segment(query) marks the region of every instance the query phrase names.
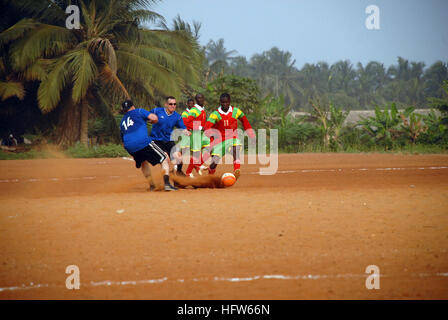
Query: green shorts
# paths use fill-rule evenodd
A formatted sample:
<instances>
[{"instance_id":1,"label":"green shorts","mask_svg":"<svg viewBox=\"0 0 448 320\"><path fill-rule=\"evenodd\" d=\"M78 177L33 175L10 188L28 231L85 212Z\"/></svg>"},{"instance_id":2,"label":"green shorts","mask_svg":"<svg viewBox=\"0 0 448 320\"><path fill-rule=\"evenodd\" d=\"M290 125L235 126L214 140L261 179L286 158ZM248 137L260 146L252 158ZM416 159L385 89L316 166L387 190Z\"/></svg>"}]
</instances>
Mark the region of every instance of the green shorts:
<instances>
[{"instance_id":1,"label":"green shorts","mask_svg":"<svg viewBox=\"0 0 448 320\"><path fill-rule=\"evenodd\" d=\"M202 131L193 131L191 136L183 136L180 145L181 149L184 148L189 148L194 152L201 151L202 148L209 147L210 145L210 138L205 135Z\"/></svg>"},{"instance_id":2,"label":"green shorts","mask_svg":"<svg viewBox=\"0 0 448 320\"><path fill-rule=\"evenodd\" d=\"M191 138L191 136L182 135L180 143L180 149L189 148L190 148Z\"/></svg>"},{"instance_id":3,"label":"green shorts","mask_svg":"<svg viewBox=\"0 0 448 320\"><path fill-rule=\"evenodd\" d=\"M242 145L240 140L236 138L232 138L234 139L229 139L221 142L213 147L211 155L216 155L222 157L226 152L226 150L228 150L235 146L240 146Z\"/></svg>"}]
</instances>

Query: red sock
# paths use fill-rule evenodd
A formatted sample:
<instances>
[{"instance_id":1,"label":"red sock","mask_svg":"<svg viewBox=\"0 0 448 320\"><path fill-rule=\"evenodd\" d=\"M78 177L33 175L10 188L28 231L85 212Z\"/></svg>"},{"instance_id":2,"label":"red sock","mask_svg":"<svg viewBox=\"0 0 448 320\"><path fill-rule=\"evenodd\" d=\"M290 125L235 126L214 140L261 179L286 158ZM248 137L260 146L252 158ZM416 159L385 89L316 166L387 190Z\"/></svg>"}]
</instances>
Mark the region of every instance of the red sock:
<instances>
[{"instance_id":1,"label":"red sock","mask_svg":"<svg viewBox=\"0 0 448 320\"><path fill-rule=\"evenodd\" d=\"M233 164L234 166L234 171L237 171L235 170L240 169L240 160L235 160Z\"/></svg>"},{"instance_id":2,"label":"red sock","mask_svg":"<svg viewBox=\"0 0 448 320\"><path fill-rule=\"evenodd\" d=\"M192 172L195 166L194 162L194 158L192 156L190 159L190 162L188 167L186 171L186 175L189 176Z\"/></svg>"},{"instance_id":3,"label":"red sock","mask_svg":"<svg viewBox=\"0 0 448 320\"><path fill-rule=\"evenodd\" d=\"M194 165L196 166L195 167L198 172L199 172L201 166L204 164L203 155L201 154L199 159L199 163Z\"/></svg>"}]
</instances>

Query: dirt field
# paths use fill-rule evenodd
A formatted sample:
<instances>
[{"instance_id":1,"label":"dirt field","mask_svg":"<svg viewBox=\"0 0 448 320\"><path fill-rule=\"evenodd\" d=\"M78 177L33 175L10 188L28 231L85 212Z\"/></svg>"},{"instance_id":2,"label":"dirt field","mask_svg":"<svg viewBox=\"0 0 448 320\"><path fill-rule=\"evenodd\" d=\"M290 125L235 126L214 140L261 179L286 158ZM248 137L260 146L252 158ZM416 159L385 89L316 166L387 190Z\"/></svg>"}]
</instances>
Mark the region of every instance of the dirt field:
<instances>
[{"instance_id":1,"label":"dirt field","mask_svg":"<svg viewBox=\"0 0 448 320\"><path fill-rule=\"evenodd\" d=\"M314 299L448 299L448 155L301 154L279 156L279 172L273 176L257 175L259 165L242 165L242 176L233 187L224 189L187 189L174 192L148 192L146 182L132 162L124 159L79 159L0 161L0 299ZM68 291L65 286L67 265L76 265L80 268L81 289ZM380 290L366 290L366 268L371 264L380 268ZM219 166L219 173L229 171L230 166Z\"/></svg>"}]
</instances>

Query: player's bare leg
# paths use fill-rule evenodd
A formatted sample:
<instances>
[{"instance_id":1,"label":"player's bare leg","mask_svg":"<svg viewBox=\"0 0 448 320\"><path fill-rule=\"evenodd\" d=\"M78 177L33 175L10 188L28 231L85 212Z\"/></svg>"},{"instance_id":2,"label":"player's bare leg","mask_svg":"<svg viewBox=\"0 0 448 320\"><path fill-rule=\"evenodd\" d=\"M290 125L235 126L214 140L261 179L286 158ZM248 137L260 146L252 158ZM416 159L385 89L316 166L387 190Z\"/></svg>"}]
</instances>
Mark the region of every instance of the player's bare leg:
<instances>
[{"instance_id":1,"label":"player's bare leg","mask_svg":"<svg viewBox=\"0 0 448 320\"><path fill-rule=\"evenodd\" d=\"M180 152L180 156L181 162L174 165L174 173L179 173L179 175L183 176L184 174L182 170L182 168L184 160L184 156L190 154L190 148L188 147L184 147L186 148L182 148Z\"/></svg>"},{"instance_id":2,"label":"player's bare leg","mask_svg":"<svg viewBox=\"0 0 448 320\"><path fill-rule=\"evenodd\" d=\"M183 161L181 152L177 151L173 153L174 162L173 160L174 168L174 174L182 176L186 176L185 175L182 170Z\"/></svg>"},{"instance_id":3,"label":"player's bare leg","mask_svg":"<svg viewBox=\"0 0 448 320\"><path fill-rule=\"evenodd\" d=\"M213 155L212 158L212 163L210 165L209 170L209 174L214 174L216 171L216 167L217 167L220 160L220 157L216 155Z\"/></svg>"},{"instance_id":4,"label":"player's bare leg","mask_svg":"<svg viewBox=\"0 0 448 320\"><path fill-rule=\"evenodd\" d=\"M162 163L162 169L164 181L165 187L164 185L164 190L167 191L174 191L178 190L178 189L170 184L169 177L169 157L167 156L165 160Z\"/></svg>"},{"instance_id":5,"label":"player's bare leg","mask_svg":"<svg viewBox=\"0 0 448 320\"><path fill-rule=\"evenodd\" d=\"M149 184L149 190L151 191L155 190L155 186L152 180L150 164L146 161L144 161L143 163L142 161L141 169L144 176L147 180Z\"/></svg>"},{"instance_id":6,"label":"player's bare leg","mask_svg":"<svg viewBox=\"0 0 448 320\"><path fill-rule=\"evenodd\" d=\"M206 164L205 163L210 157L210 151L208 147L204 147L202 150L201 161L201 163L198 169L198 174L201 175L204 173L202 172L208 169L208 168Z\"/></svg>"},{"instance_id":7,"label":"player's bare leg","mask_svg":"<svg viewBox=\"0 0 448 320\"><path fill-rule=\"evenodd\" d=\"M241 165L240 158L240 150L241 146L232 146L233 156L234 176L238 179L241 173L240 172L240 163Z\"/></svg>"}]
</instances>

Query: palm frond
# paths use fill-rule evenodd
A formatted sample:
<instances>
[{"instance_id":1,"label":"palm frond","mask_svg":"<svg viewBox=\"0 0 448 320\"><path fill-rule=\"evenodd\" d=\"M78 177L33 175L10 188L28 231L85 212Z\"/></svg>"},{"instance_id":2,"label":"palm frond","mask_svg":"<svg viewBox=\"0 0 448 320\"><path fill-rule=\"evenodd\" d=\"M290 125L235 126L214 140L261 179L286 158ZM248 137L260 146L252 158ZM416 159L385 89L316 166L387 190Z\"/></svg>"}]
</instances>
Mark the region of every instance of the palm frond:
<instances>
[{"instance_id":1,"label":"palm frond","mask_svg":"<svg viewBox=\"0 0 448 320\"><path fill-rule=\"evenodd\" d=\"M91 34L94 33L95 28L94 24L95 16L95 8L94 1L91 2L89 8L87 6L82 0L79 0L81 6L81 10L80 14L81 14L84 20L83 26L84 26L87 32L87 37L90 38Z\"/></svg>"},{"instance_id":2,"label":"palm frond","mask_svg":"<svg viewBox=\"0 0 448 320\"><path fill-rule=\"evenodd\" d=\"M136 105L143 106L147 106L150 104L155 102L155 88L149 83L143 83L140 81L136 80L132 77L127 77L129 76L123 73L119 76L123 83L125 83L130 96Z\"/></svg>"},{"instance_id":3,"label":"palm frond","mask_svg":"<svg viewBox=\"0 0 448 320\"><path fill-rule=\"evenodd\" d=\"M169 49L163 48L153 47L145 45L140 45L132 47L126 46L122 44L122 50L136 54L141 57L157 63L165 68L174 72L184 77L186 81L197 82L199 78L198 72L197 72L191 68L191 61L189 56L183 54Z\"/></svg>"},{"instance_id":4,"label":"palm frond","mask_svg":"<svg viewBox=\"0 0 448 320\"><path fill-rule=\"evenodd\" d=\"M97 68L95 63L90 53L87 49L83 48L83 49L70 51L70 53L66 55L67 58L70 62L69 66L73 75L73 83L72 98L75 103L79 103L86 96L88 88L93 82L97 75Z\"/></svg>"},{"instance_id":5,"label":"palm frond","mask_svg":"<svg viewBox=\"0 0 448 320\"><path fill-rule=\"evenodd\" d=\"M2 46L10 42L18 39L22 37L25 33L39 25L39 24L36 20L26 18L21 20L12 26L0 33L0 46Z\"/></svg>"},{"instance_id":6,"label":"palm frond","mask_svg":"<svg viewBox=\"0 0 448 320\"><path fill-rule=\"evenodd\" d=\"M109 65L112 71L116 73L117 69L117 60L114 47L113 46L109 39L95 38L87 42L87 48L96 59L98 61L101 63L105 62Z\"/></svg>"},{"instance_id":7,"label":"palm frond","mask_svg":"<svg viewBox=\"0 0 448 320\"><path fill-rule=\"evenodd\" d=\"M34 0L15 0L10 2L13 6L40 21L61 25L65 25L64 24L66 17L65 9L67 5L67 1L41 0L38 1Z\"/></svg>"},{"instance_id":8,"label":"palm frond","mask_svg":"<svg viewBox=\"0 0 448 320\"><path fill-rule=\"evenodd\" d=\"M11 55L13 67L17 70L22 70L34 62L39 58L44 57L50 57L64 53L69 49L75 46L77 42L73 32L65 28L46 24L41 24L28 33L27 36L14 43L11 48Z\"/></svg>"},{"instance_id":9,"label":"palm frond","mask_svg":"<svg viewBox=\"0 0 448 320\"><path fill-rule=\"evenodd\" d=\"M118 69L118 74L121 79L120 73L123 73L140 81L144 84L150 84L151 86L159 88L160 91L166 94L178 95L180 91L178 84L178 79L176 74L161 65L140 56L134 53L121 50L117 50L117 56L120 63Z\"/></svg>"},{"instance_id":10,"label":"palm frond","mask_svg":"<svg viewBox=\"0 0 448 320\"><path fill-rule=\"evenodd\" d=\"M117 97L121 97L125 99L129 99L129 94L125 87L121 81L117 76L116 74L109 65L106 64L101 67L101 70L99 74L99 80L106 85L105 88L107 92L109 92Z\"/></svg>"},{"instance_id":11,"label":"palm frond","mask_svg":"<svg viewBox=\"0 0 448 320\"><path fill-rule=\"evenodd\" d=\"M2 101L14 96L20 99L21 101L24 97L25 95L25 90L22 83L14 81L0 81L0 97Z\"/></svg>"},{"instance_id":12,"label":"palm frond","mask_svg":"<svg viewBox=\"0 0 448 320\"><path fill-rule=\"evenodd\" d=\"M157 23L161 22L165 22L165 18L161 15L153 11L149 10L140 9L138 10L134 10L130 12L131 15L133 19L139 21L137 22Z\"/></svg>"},{"instance_id":13,"label":"palm frond","mask_svg":"<svg viewBox=\"0 0 448 320\"><path fill-rule=\"evenodd\" d=\"M137 10L142 9L149 8L158 3L162 2L162 0L131 0L133 1L128 1L130 10Z\"/></svg>"},{"instance_id":14,"label":"palm frond","mask_svg":"<svg viewBox=\"0 0 448 320\"><path fill-rule=\"evenodd\" d=\"M23 79L24 80L43 80L48 75L48 71L51 65L54 61L53 59L39 59L23 71L24 72L19 73L19 78Z\"/></svg>"},{"instance_id":15,"label":"palm frond","mask_svg":"<svg viewBox=\"0 0 448 320\"><path fill-rule=\"evenodd\" d=\"M122 22L122 21L118 19L114 19L114 15L116 14L116 6L117 0L110 0L107 5L107 9L104 9L99 12L98 22L99 20L99 22L97 26L98 36L102 36L108 33L113 29L115 25Z\"/></svg>"},{"instance_id":16,"label":"palm frond","mask_svg":"<svg viewBox=\"0 0 448 320\"><path fill-rule=\"evenodd\" d=\"M70 61L67 56L63 56L54 62L50 69L51 70L46 78L42 80L38 90L38 97L39 107L42 112L46 113L51 111L56 108L61 98L61 92L67 85L71 79L71 71L69 67Z\"/></svg>"}]
</instances>

